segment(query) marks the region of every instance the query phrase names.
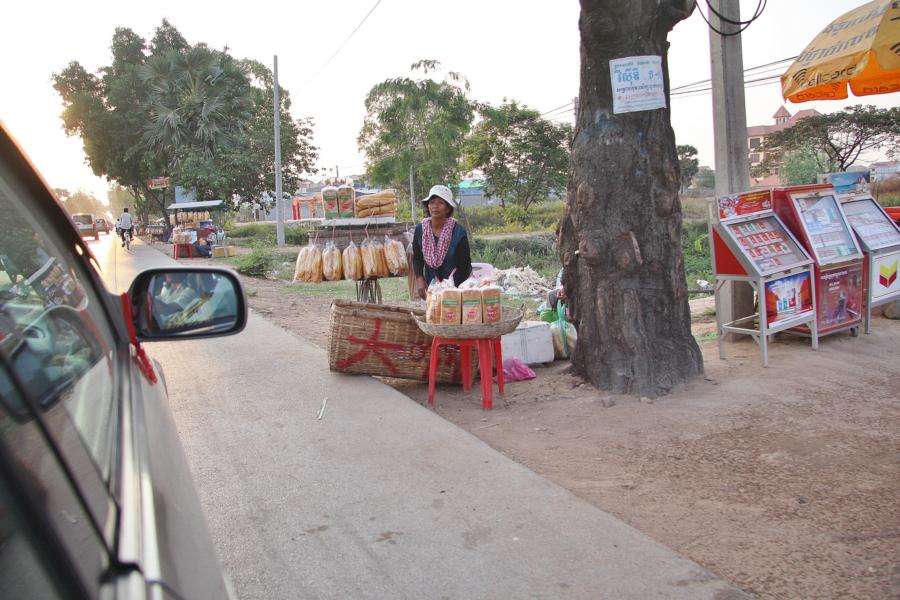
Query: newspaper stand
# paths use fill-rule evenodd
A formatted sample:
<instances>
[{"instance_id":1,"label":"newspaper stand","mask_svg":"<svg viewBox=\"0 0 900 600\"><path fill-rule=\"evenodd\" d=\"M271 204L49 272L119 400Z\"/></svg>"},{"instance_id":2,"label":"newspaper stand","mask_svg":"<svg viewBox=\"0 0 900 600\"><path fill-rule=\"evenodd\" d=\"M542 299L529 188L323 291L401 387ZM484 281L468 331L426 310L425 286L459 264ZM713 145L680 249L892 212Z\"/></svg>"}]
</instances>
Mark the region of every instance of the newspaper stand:
<instances>
[{"instance_id":1,"label":"newspaper stand","mask_svg":"<svg viewBox=\"0 0 900 600\"><path fill-rule=\"evenodd\" d=\"M872 308L895 301L900 300L900 233L900 229L875 199L867 192L841 194L837 195L843 210L861 246L865 256L864 267L865 294L866 298L864 321L866 334L870 333Z\"/></svg>"},{"instance_id":2,"label":"newspaper stand","mask_svg":"<svg viewBox=\"0 0 900 600\"><path fill-rule=\"evenodd\" d=\"M814 261L817 324L818 336L847 331L856 337L863 319L863 254L849 225L831 184L812 185L776 188L772 192L775 212L801 242ZM795 331L803 335L811 334L807 328L801 327Z\"/></svg>"},{"instance_id":3,"label":"newspaper stand","mask_svg":"<svg viewBox=\"0 0 900 600\"><path fill-rule=\"evenodd\" d=\"M773 211L771 191L765 190L720 197L715 204L710 203L711 246L715 277L715 291L719 352L721 358L725 359L724 334L750 335L761 347L763 367L768 367L768 339L776 333L807 324L812 333L812 349L818 348L812 269L814 261ZM722 286L727 281L746 282L755 290L758 300L758 309L755 313L724 323L720 309Z\"/></svg>"}]
</instances>

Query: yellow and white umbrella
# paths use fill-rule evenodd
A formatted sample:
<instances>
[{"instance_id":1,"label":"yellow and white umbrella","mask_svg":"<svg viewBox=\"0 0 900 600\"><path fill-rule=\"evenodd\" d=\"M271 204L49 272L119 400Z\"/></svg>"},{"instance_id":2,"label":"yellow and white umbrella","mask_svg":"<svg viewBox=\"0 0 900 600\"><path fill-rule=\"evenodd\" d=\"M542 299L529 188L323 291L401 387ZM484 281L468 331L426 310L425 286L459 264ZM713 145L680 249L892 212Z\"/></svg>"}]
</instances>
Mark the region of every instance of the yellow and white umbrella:
<instances>
[{"instance_id":1,"label":"yellow and white umbrella","mask_svg":"<svg viewBox=\"0 0 900 600\"><path fill-rule=\"evenodd\" d=\"M882 94L900 91L900 0L873 0L839 17L815 37L781 78L783 97L795 103L817 100L840 100L848 97L847 84L855 96Z\"/></svg>"}]
</instances>

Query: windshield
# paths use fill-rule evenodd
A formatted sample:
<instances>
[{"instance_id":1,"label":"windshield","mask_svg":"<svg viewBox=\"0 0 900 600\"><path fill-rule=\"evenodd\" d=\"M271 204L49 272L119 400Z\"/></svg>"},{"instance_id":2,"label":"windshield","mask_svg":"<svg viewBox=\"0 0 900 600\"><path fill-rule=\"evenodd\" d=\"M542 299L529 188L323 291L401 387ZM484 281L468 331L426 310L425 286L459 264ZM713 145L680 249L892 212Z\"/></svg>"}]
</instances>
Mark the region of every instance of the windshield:
<instances>
[{"instance_id":1,"label":"windshield","mask_svg":"<svg viewBox=\"0 0 900 600\"><path fill-rule=\"evenodd\" d=\"M94 221L90 214L77 214L72 216L74 223L85 224L90 224Z\"/></svg>"}]
</instances>

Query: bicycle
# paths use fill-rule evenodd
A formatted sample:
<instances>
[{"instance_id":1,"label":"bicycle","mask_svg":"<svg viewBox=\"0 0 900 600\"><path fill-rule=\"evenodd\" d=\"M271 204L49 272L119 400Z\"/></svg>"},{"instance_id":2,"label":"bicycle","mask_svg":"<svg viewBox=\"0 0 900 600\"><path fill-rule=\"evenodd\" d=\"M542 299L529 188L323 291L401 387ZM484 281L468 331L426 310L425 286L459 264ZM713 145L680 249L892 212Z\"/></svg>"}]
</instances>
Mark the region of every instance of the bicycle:
<instances>
[{"instance_id":1,"label":"bicycle","mask_svg":"<svg viewBox=\"0 0 900 600\"><path fill-rule=\"evenodd\" d=\"M123 243L126 251L130 251L130 247L132 236L130 228L123 231Z\"/></svg>"}]
</instances>

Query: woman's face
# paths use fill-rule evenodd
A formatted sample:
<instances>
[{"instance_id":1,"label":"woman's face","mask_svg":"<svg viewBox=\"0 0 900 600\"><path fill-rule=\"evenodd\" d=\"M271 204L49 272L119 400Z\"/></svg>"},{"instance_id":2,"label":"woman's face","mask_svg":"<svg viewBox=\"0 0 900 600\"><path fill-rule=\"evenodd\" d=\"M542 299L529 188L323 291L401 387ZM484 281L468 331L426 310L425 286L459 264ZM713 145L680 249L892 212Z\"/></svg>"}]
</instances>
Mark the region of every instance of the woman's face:
<instances>
[{"instance_id":1,"label":"woman's face","mask_svg":"<svg viewBox=\"0 0 900 600\"><path fill-rule=\"evenodd\" d=\"M449 205L442 199L435 196L430 199L427 204L430 216L433 218L446 218L449 212Z\"/></svg>"}]
</instances>

